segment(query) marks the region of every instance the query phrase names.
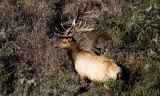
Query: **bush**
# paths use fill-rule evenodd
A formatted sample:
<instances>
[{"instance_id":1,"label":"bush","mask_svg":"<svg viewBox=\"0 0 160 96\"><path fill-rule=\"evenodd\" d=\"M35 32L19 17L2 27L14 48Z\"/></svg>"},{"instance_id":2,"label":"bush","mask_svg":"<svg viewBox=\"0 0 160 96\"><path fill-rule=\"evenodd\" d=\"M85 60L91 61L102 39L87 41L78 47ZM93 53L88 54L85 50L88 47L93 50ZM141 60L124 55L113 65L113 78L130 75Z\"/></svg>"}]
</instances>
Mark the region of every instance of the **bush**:
<instances>
[{"instance_id":1,"label":"bush","mask_svg":"<svg viewBox=\"0 0 160 96\"><path fill-rule=\"evenodd\" d=\"M145 96L155 95L156 96L160 94L160 84L159 80L160 60L160 38L159 25L160 19L159 20L160 4L158 0L146 0L148 1L140 0L135 1L117 0L101 1L91 0L89 1L49 0L40 1L36 0L29 0L25 1L17 0L4 0L0 2L0 77L0 95L31 95L35 96L40 95L52 95L56 96L63 95L82 95L86 96L94 95L99 96L103 95L118 96L128 96L132 95ZM109 80L108 82L100 83L86 83L86 85L81 85L79 75L75 72L73 64L69 60L64 50L58 49L52 49L50 42L59 39L54 35L55 27L59 27L61 22L67 21L69 17L73 17L74 9L78 6L82 7L86 3L89 9L94 8L93 12L96 16L91 19L84 17L83 19L89 21L90 25L95 27L95 31L91 33L86 33L86 37L81 34L75 37L81 45L85 44L96 53L104 56L113 60L123 68L124 77L120 80L115 80L117 81ZM111 89L105 89L103 84L106 84Z\"/></svg>"}]
</instances>

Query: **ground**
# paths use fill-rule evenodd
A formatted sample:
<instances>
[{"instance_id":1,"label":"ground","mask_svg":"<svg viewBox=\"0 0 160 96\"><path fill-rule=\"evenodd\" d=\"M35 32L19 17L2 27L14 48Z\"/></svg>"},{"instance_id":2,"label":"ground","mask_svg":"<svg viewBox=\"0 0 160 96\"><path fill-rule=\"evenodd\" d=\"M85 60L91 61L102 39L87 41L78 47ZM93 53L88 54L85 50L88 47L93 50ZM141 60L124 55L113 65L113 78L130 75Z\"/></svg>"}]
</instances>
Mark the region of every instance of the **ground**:
<instances>
[{"instance_id":1,"label":"ground","mask_svg":"<svg viewBox=\"0 0 160 96\"><path fill-rule=\"evenodd\" d=\"M159 0L107 0L109 1L101 0L59 0L2 0L0 3L0 76L0 95L5 96L29 95L32 96L59 96L63 95L80 96L99 96L107 94L110 96L156 96L160 95L160 29L160 4ZM91 32L89 32L78 34L74 37L81 46L92 51L97 54L113 60L123 69L123 78L115 81L110 80L107 82L96 83L88 82L84 85L82 85L79 77L67 55L65 50L59 49L53 49L50 43L59 39L55 34L55 26L61 30L61 22L68 24L69 18L74 18L77 6L83 8L84 5L88 5L86 10L93 11L93 16L83 16L79 19L85 21L89 25L95 29ZM106 84L111 89L105 89L103 84ZM70 25L65 25L66 29Z\"/></svg>"}]
</instances>

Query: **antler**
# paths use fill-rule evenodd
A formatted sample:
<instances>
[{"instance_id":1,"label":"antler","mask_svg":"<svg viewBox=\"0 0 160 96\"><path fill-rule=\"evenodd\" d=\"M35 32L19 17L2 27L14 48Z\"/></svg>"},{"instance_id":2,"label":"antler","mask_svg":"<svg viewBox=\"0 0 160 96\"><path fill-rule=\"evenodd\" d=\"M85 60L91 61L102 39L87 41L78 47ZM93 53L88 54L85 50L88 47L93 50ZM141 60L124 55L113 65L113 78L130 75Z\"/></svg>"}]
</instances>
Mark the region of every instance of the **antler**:
<instances>
[{"instance_id":1,"label":"antler","mask_svg":"<svg viewBox=\"0 0 160 96\"><path fill-rule=\"evenodd\" d=\"M80 11L78 6L77 11L77 13L75 18L73 20L71 25L67 30L64 26L62 22L61 25L64 30L64 32L60 31L55 27L56 30L60 33L62 34L60 34L54 33L56 34L60 37L73 37L76 33L84 31L84 32L89 31L95 30L93 29L95 28L90 28L89 30L89 26L85 27L86 25L86 21L81 27L82 22L81 20L78 27L76 27L76 22L80 16L81 15L92 15L92 11L90 12L85 12L85 8L87 7L85 7ZM71 29L73 31L71 34Z\"/></svg>"},{"instance_id":2,"label":"antler","mask_svg":"<svg viewBox=\"0 0 160 96\"><path fill-rule=\"evenodd\" d=\"M75 25L72 33L67 36L72 37L79 32L83 32L81 31L85 32L94 30L94 28L89 28L90 26L85 27L86 23L86 22L81 26L83 27L80 27L81 25L82 20L77 28L76 26L75 28Z\"/></svg>"}]
</instances>

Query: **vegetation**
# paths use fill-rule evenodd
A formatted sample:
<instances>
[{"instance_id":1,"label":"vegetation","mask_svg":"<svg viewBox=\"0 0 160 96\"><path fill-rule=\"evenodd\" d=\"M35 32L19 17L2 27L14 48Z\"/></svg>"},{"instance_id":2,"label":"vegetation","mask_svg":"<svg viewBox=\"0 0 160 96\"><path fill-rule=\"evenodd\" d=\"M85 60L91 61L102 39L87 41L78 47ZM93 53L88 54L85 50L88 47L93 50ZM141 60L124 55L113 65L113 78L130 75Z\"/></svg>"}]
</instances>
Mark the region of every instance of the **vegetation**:
<instances>
[{"instance_id":1,"label":"vegetation","mask_svg":"<svg viewBox=\"0 0 160 96\"><path fill-rule=\"evenodd\" d=\"M160 95L160 22L160 4L159 0L108 0L107 2L103 0L30 0L2 0L0 3L0 76L0 96L17 96L21 95L42 96L58 96L65 95L73 96L77 95L82 96L102 96L107 94L110 96L156 96ZM122 79L114 81L112 80L105 82L98 83L88 82L84 85L82 85L80 79L67 55L65 51L60 49L53 49L50 42L59 39L54 33L55 31L55 27L60 27L60 22L67 22L69 17L73 17L77 6L83 7L86 3L88 11L89 10L93 9L94 16L90 19L86 16L82 17L82 19L87 21L87 23L96 29L92 32L75 35L76 40L84 47L89 49L98 54L114 60L123 70L123 75ZM109 87L109 89L105 89L104 84Z\"/></svg>"}]
</instances>

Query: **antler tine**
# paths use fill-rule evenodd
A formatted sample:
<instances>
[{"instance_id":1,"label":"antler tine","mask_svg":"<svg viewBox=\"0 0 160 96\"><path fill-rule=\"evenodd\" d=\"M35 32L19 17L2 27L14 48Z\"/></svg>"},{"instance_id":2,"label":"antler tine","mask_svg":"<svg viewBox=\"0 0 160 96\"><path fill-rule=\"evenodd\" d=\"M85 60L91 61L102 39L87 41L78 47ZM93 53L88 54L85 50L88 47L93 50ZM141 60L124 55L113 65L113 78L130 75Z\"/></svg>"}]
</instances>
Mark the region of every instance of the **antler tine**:
<instances>
[{"instance_id":1,"label":"antler tine","mask_svg":"<svg viewBox=\"0 0 160 96\"><path fill-rule=\"evenodd\" d=\"M89 28L91 26L89 25L85 28Z\"/></svg>"},{"instance_id":2,"label":"antler tine","mask_svg":"<svg viewBox=\"0 0 160 96\"><path fill-rule=\"evenodd\" d=\"M61 24L62 28L66 31L63 32L58 30L58 28L56 26L55 28L58 32L63 34L64 35L58 34L55 32L53 32L57 35L59 36L57 37L68 37L68 35L70 31L75 24L75 20L73 20L72 25L71 24L70 28L66 29L63 24L62 22Z\"/></svg>"},{"instance_id":3,"label":"antler tine","mask_svg":"<svg viewBox=\"0 0 160 96\"><path fill-rule=\"evenodd\" d=\"M76 27L75 26L76 22L75 24L76 20L77 19L73 19L72 26L72 27Z\"/></svg>"},{"instance_id":4,"label":"antler tine","mask_svg":"<svg viewBox=\"0 0 160 96\"><path fill-rule=\"evenodd\" d=\"M80 15L92 15L93 10L89 12L85 12L86 4L85 4L83 9L80 11L78 11Z\"/></svg>"},{"instance_id":5,"label":"antler tine","mask_svg":"<svg viewBox=\"0 0 160 96\"><path fill-rule=\"evenodd\" d=\"M76 28L80 28L82 21L83 20L81 20L78 27Z\"/></svg>"},{"instance_id":6,"label":"antler tine","mask_svg":"<svg viewBox=\"0 0 160 96\"><path fill-rule=\"evenodd\" d=\"M69 15L69 20L72 24L72 20L71 20Z\"/></svg>"},{"instance_id":7,"label":"antler tine","mask_svg":"<svg viewBox=\"0 0 160 96\"><path fill-rule=\"evenodd\" d=\"M54 33L59 37L68 37L68 34L70 30L69 29L67 30L66 28L64 32L58 30L56 26L55 28L58 32L63 34L64 35L58 34L55 32ZM63 28L64 28L64 27L63 26Z\"/></svg>"},{"instance_id":8,"label":"antler tine","mask_svg":"<svg viewBox=\"0 0 160 96\"><path fill-rule=\"evenodd\" d=\"M75 17L76 21L78 19L80 15L87 15L89 13L85 12L86 4L85 4L83 9L81 10L79 10L79 5L77 8L76 19Z\"/></svg>"},{"instance_id":9,"label":"antler tine","mask_svg":"<svg viewBox=\"0 0 160 96\"><path fill-rule=\"evenodd\" d=\"M82 27L80 28L84 28L85 24L86 26L86 21L85 21Z\"/></svg>"},{"instance_id":10,"label":"antler tine","mask_svg":"<svg viewBox=\"0 0 160 96\"><path fill-rule=\"evenodd\" d=\"M69 16L70 23L71 21L71 26L70 27L66 29L63 24L62 22L61 25L64 30L64 32L60 31L55 27L57 31L61 33L61 34L54 33L57 35L61 37L73 37L76 33L84 31L91 31L95 28L88 28L91 26L84 27L86 26L86 22L85 21L83 25L82 26L82 22L81 20L79 24L77 28L76 26L76 22L77 20L80 16L81 15L92 15L92 13L93 9L91 12L85 12L86 8L86 5L83 6L85 7L81 10L80 11L78 6L77 9L76 17L72 20L71 20ZM61 35L62 34L64 35Z\"/></svg>"},{"instance_id":11,"label":"antler tine","mask_svg":"<svg viewBox=\"0 0 160 96\"><path fill-rule=\"evenodd\" d=\"M95 29L93 28L88 28L91 26L84 27L86 26L86 22L85 21L83 25L82 26L82 22L81 20L78 26L79 27L74 27L76 26L75 23L81 14L82 15L92 15L92 12L93 10L89 12L85 12L86 6L85 4L84 7L82 10L79 10L79 7L77 7L77 11L75 19L73 19L72 26L73 30L71 31L74 31L67 36L72 37L79 32L86 31L91 31Z\"/></svg>"},{"instance_id":12,"label":"antler tine","mask_svg":"<svg viewBox=\"0 0 160 96\"><path fill-rule=\"evenodd\" d=\"M66 35L56 34L58 33L54 32L58 37L66 37Z\"/></svg>"},{"instance_id":13,"label":"antler tine","mask_svg":"<svg viewBox=\"0 0 160 96\"><path fill-rule=\"evenodd\" d=\"M67 30L64 26L62 22L61 24L62 28L66 31Z\"/></svg>"},{"instance_id":14,"label":"antler tine","mask_svg":"<svg viewBox=\"0 0 160 96\"><path fill-rule=\"evenodd\" d=\"M88 25L85 29L86 21L81 28L80 25L76 28L75 26L72 33L67 36L72 37L79 32L83 32L81 31L85 32L94 30L94 28L89 28L89 27Z\"/></svg>"},{"instance_id":15,"label":"antler tine","mask_svg":"<svg viewBox=\"0 0 160 96\"><path fill-rule=\"evenodd\" d=\"M63 32L57 29L59 28L55 27L56 30L61 33L64 34L64 32Z\"/></svg>"},{"instance_id":16,"label":"antler tine","mask_svg":"<svg viewBox=\"0 0 160 96\"><path fill-rule=\"evenodd\" d=\"M87 28L82 27L76 30L79 32L85 31L83 32L87 31L91 31L95 29L93 28L89 28L89 26L85 27Z\"/></svg>"},{"instance_id":17,"label":"antler tine","mask_svg":"<svg viewBox=\"0 0 160 96\"><path fill-rule=\"evenodd\" d=\"M84 7L81 12L84 12L86 7L86 3L84 6Z\"/></svg>"}]
</instances>

